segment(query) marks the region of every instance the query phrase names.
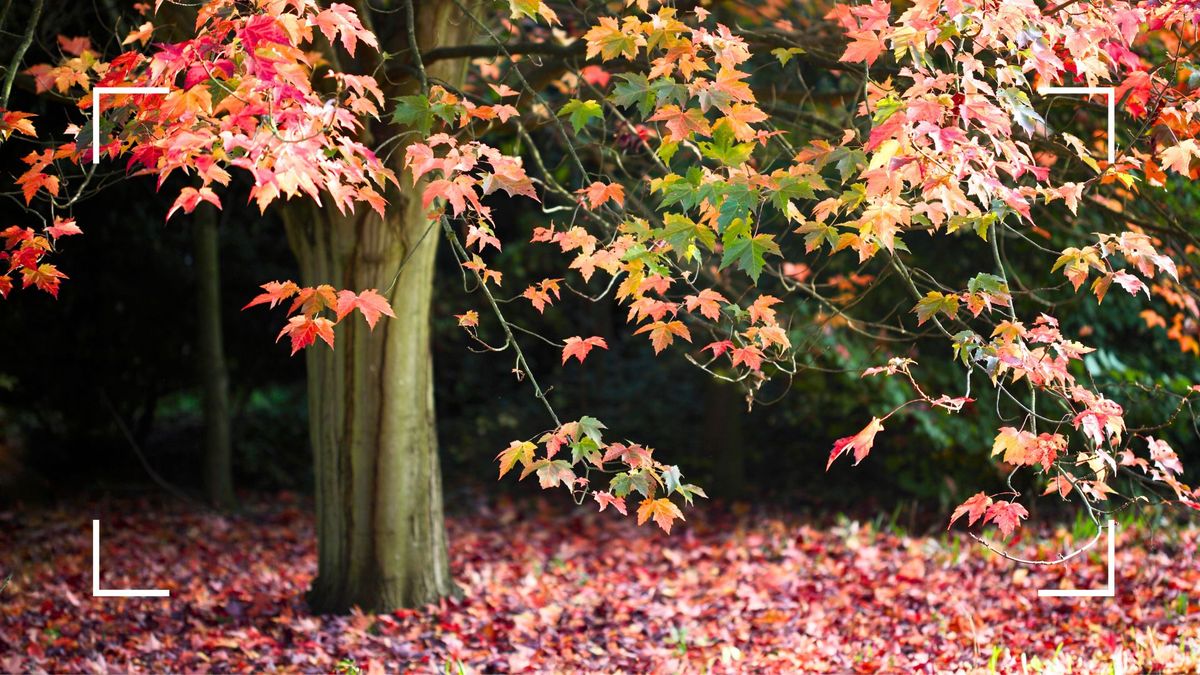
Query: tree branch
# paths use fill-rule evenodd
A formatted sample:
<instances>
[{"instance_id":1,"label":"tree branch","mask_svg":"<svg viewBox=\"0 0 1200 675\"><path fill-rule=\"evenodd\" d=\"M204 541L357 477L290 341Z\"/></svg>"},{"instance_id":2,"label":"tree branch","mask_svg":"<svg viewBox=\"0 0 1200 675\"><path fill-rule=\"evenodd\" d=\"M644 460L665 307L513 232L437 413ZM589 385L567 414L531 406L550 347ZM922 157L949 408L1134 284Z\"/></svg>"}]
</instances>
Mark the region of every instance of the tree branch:
<instances>
[{"instance_id":1,"label":"tree branch","mask_svg":"<svg viewBox=\"0 0 1200 675\"><path fill-rule=\"evenodd\" d=\"M422 54L421 59L426 65L443 60L465 58L477 58L498 57L507 55L541 55L565 58L573 56L580 56L586 53L586 44L580 40L567 45L547 42L520 42L509 45L489 44L460 45L436 48Z\"/></svg>"}]
</instances>

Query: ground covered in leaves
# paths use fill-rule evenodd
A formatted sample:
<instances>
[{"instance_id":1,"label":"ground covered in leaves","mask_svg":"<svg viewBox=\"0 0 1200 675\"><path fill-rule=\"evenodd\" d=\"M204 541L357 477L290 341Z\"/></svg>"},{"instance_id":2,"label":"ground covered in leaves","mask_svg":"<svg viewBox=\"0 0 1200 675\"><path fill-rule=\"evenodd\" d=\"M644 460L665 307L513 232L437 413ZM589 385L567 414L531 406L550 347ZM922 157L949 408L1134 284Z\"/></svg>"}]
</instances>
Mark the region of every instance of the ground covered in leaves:
<instances>
[{"instance_id":1,"label":"ground covered in leaves","mask_svg":"<svg viewBox=\"0 0 1200 675\"><path fill-rule=\"evenodd\" d=\"M1055 568L1022 568L959 536L907 536L849 522L822 528L789 519L699 510L671 535L615 517L583 511L550 515L534 502L495 507L450 520L453 568L465 594L463 600L381 616L319 617L307 613L302 594L315 571L315 539L309 503L286 495L249 504L239 515L197 514L184 507L128 502L80 505L71 509L0 513L0 584L10 577L0 596L0 671L246 671L581 672L1080 672L1196 672L1200 667L1200 570L1197 529L1129 527L1118 536L1117 598L1039 599L1035 589L1060 586L1103 587L1107 573L1102 553ZM102 520L102 586L106 588L170 588L169 600L91 597L91 518ZM1052 558L1056 544L1027 537L1012 552Z\"/></svg>"}]
</instances>

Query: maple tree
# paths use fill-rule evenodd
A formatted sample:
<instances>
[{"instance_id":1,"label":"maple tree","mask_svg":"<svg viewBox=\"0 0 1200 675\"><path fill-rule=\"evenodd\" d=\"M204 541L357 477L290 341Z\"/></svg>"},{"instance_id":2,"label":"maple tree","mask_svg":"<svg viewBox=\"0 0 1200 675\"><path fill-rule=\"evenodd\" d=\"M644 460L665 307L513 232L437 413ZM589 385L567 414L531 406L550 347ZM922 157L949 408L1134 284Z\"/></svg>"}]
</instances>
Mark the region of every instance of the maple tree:
<instances>
[{"instance_id":1,"label":"maple tree","mask_svg":"<svg viewBox=\"0 0 1200 675\"><path fill-rule=\"evenodd\" d=\"M1009 466L1037 471L1047 493L1076 498L1095 521L1126 477L1171 502L1200 506L1173 448L1155 433L1189 410L1197 385L1157 392L1177 405L1163 425L1129 428L1118 394L1083 374L1091 348L1065 332L1056 311L1084 287L1102 304L1114 282L1129 296L1176 312L1168 336L1195 352L1196 294L1193 235L1168 215L1146 216L1158 197L1194 175L1197 98L1188 59L1198 38L1188 2L943 2L834 4L811 17L772 2L754 16L739 6L728 16L637 0L612 17L584 6L515 0L499 15L471 3L398 3L399 27L381 41L369 6L308 0L210 1L199 7L192 36L182 42L153 44L154 21L123 38L126 51L106 59L84 39L61 39L62 61L28 68L39 90L73 96L86 109L94 86L168 86L167 96L114 95L101 119L102 155L158 179L188 175L165 217L223 204L221 191L240 169L259 208L300 197L282 207L305 279L269 282L246 307L290 301L284 335L293 353L307 348L322 542L317 605L378 607L422 601L453 592L445 562L428 363L433 244L441 232L482 302L456 316L472 340L487 351L512 353L515 371L544 406L550 423L498 454L501 477L520 464L522 475L617 511L667 530L704 489L683 481L681 468L587 415L561 417L521 347L521 339L542 338L585 367L609 346L605 336L547 337L509 317L509 301L523 298L539 316L568 301L612 301L626 308L631 336L644 336L655 354L678 348L698 368L742 386L752 403L773 383L824 364L905 383L911 395L903 404L868 414L856 433L833 442L826 469L846 454L860 464L885 445L889 420L902 415L960 414L975 404L971 387L988 387L1018 421L997 428L993 450ZM63 211L87 185L88 128L70 127L71 140L27 154L19 184L25 202ZM511 293L493 262L509 234L492 207L498 199L518 200L546 217L527 237L563 255L561 274ZM6 230L1 295L19 284L58 294L66 276L45 258L80 226L65 218L39 230L15 225ZM950 516L994 525L1008 538L1028 514L1015 490L973 496ZM1042 90L1057 85L1113 87L1119 126L1112 139L1089 99L1056 100ZM928 391L915 358L958 363L963 392ZM854 89L825 104L803 77L803 64L818 64ZM8 143L40 133L26 113L4 109L0 129ZM380 558L405 557L419 572L389 589ZM873 363L819 344L854 338L877 346ZM959 254L970 273L921 255L930 237ZM864 298L882 286L909 296L880 316ZM1017 256L1040 260L1045 288L1020 278ZM1056 128L1050 105L1073 106L1071 129ZM1088 213L1103 213L1102 232L1082 231ZM788 97L767 85L772 77L796 82ZM1145 322L1167 328L1166 320L1148 305ZM454 60L479 56L468 78ZM370 332L342 321L357 309ZM1098 158L1108 142L1119 148L1113 162ZM393 519L420 523L397 536ZM363 75L336 67L347 54ZM402 84L381 89L379 71ZM364 376L361 363L382 364Z\"/></svg>"}]
</instances>

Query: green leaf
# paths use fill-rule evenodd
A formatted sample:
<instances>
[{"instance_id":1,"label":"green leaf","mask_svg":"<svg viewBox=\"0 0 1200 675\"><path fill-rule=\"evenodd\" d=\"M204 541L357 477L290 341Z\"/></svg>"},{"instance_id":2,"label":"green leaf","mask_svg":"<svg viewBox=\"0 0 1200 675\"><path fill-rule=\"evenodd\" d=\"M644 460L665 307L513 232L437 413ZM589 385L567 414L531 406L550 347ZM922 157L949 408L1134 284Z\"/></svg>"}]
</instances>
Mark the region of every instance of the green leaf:
<instances>
[{"instance_id":1,"label":"green leaf","mask_svg":"<svg viewBox=\"0 0 1200 675\"><path fill-rule=\"evenodd\" d=\"M653 111L656 101L656 93L651 90L648 78L644 75L633 73L622 73L615 76L622 81L615 84L611 99L615 105L625 108L636 106L639 112L643 117L648 116Z\"/></svg>"},{"instance_id":2,"label":"green leaf","mask_svg":"<svg viewBox=\"0 0 1200 675\"><path fill-rule=\"evenodd\" d=\"M786 66L793 56L807 53L803 48L795 47L786 48L780 47L771 50L771 54L775 56L779 61L781 65Z\"/></svg>"},{"instance_id":3,"label":"green leaf","mask_svg":"<svg viewBox=\"0 0 1200 675\"><path fill-rule=\"evenodd\" d=\"M691 97L687 87L678 83L674 79L664 77L654 81L650 86L659 104L665 104L674 103L682 107L686 106Z\"/></svg>"},{"instance_id":4,"label":"green leaf","mask_svg":"<svg viewBox=\"0 0 1200 675\"><path fill-rule=\"evenodd\" d=\"M780 255L780 250L772 235L762 234L751 236L748 221L738 219L725 232L723 238L724 252L720 266L721 270L735 264L749 275L756 284L765 263L765 253Z\"/></svg>"},{"instance_id":5,"label":"green leaf","mask_svg":"<svg viewBox=\"0 0 1200 675\"><path fill-rule=\"evenodd\" d=\"M992 274L984 273L979 273L968 282L968 291L972 293L976 293L980 292L992 295L1006 295L1010 292L1008 286L1001 277Z\"/></svg>"},{"instance_id":6,"label":"green leaf","mask_svg":"<svg viewBox=\"0 0 1200 675\"><path fill-rule=\"evenodd\" d=\"M935 291L931 291L916 303L914 308L918 317L918 325L923 324L935 315L941 313L952 319L957 315L959 307L959 298L955 295L948 295Z\"/></svg>"},{"instance_id":7,"label":"green leaf","mask_svg":"<svg viewBox=\"0 0 1200 675\"><path fill-rule=\"evenodd\" d=\"M569 116L569 121L576 133L589 124L591 120L603 117L601 104L595 100L582 101L578 99L572 99L559 110L558 117Z\"/></svg>"},{"instance_id":8,"label":"green leaf","mask_svg":"<svg viewBox=\"0 0 1200 675\"><path fill-rule=\"evenodd\" d=\"M602 445L601 430L606 429L605 425L595 418L588 416L584 416L579 419L578 423L579 431L587 437L593 440L598 446Z\"/></svg>"},{"instance_id":9,"label":"green leaf","mask_svg":"<svg viewBox=\"0 0 1200 675\"><path fill-rule=\"evenodd\" d=\"M699 496L707 499L707 495L702 488L693 484L686 484L678 486L677 490L689 506L692 505L694 496Z\"/></svg>"},{"instance_id":10,"label":"green leaf","mask_svg":"<svg viewBox=\"0 0 1200 675\"><path fill-rule=\"evenodd\" d=\"M395 98L396 106L392 118L393 123L410 126L416 129L424 136L429 136L435 118L439 118L448 124L452 124L458 114L456 106L443 103L432 105L427 97L423 95L412 95Z\"/></svg>"},{"instance_id":11,"label":"green leaf","mask_svg":"<svg viewBox=\"0 0 1200 675\"><path fill-rule=\"evenodd\" d=\"M715 249L716 235L711 228L696 223L685 216L673 213L666 213L664 217L664 228L653 231L653 235L668 242L672 249L681 260L688 259L687 252L697 239L710 251Z\"/></svg>"},{"instance_id":12,"label":"green leaf","mask_svg":"<svg viewBox=\"0 0 1200 675\"><path fill-rule=\"evenodd\" d=\"M728 166L735 166L745 163L749 158L754 148L754 143L736 143L732 126L726 119L722 118L713 126L713 141L702 141L697 144L701 151L702 155Z\"/></svg>"},{"instance_id":13,"label":"green leaf","mask_svg":"<svg viewBox=\"0 0 1200 675\"><path fill-rule=\"evenodd\" d=\"M582 459L588 460L599 459L599 447L596 441L589 437L585 437L571 445L572 455L572 464L578 463Z\"/></svg>"},{"instance_id":14,"label":"green leaf","mask_svg":"<svg viewBox=\"0 0 1200 675\"><path fill-rule=\"evenodd\" d=\"M816 189L824 190L828 188L818 174L813 174L805 176L784 176L778 180L779 189L769 195L772 203L781 213L786 213L787 202L794 199L802 199L807 200L816 198Z\"/></svg>"},{"instance_id":15,"label":"green leaf","mask_svg":"<svg viewBox=\"0 0 1200 675\"><path fill-rule=\"evenodd\" d=\"M428 98L422 95L413 95L396 98L396 107L391 118L394 123L413 127L419 131L422 136L429 136L433 121L433 115Z\"/></svg>"},{"instance_id":16,"label":"green leaf","mask_svg":"<svg viewBox=\"0 0 1200 675\"><path fill-rule=\"evenodd\" d=\"M848 182L851 176L857 172L861 166L866 165L866 155L861 149L854 149L838 148L833 154L837 156L836 165L840 175L840 182L844 184Z\"/></svg>"},{"instance_id":17,"label":"green leaf","mask_svg":"<svg viewBox=\"0 0 1200 675\"><path fill-rule=\"evenodd\" d=\"M668 496L680 488L682 476L678 466L672 465L662 472L661 476Z\"/></svg>"},{"instance_id":18,"label":"green leaf","mask_svg":"<svg viewBox=\"0 0 1200 675\"><path fill-rule=\"evenodd\" d=\"M616 497L625 497L635 490L646 497L650 497L653 493L650 477L640 468L629 472L622 472L617 474L611 479L609 492Z\"/></svg>"},{"instance_id":19,"label":"green leaf","mask_svg":"<svg viewBox=\"0 0 1200 675\"><path fill-rule=\"evenodd\" d=\"M665 164L669 165L671 160L678 150L680 146L678 141L664 141L655 152Z\"/></svg>"},{"instance_id":20,"label":"green leaf","mask_svg":"<svg viewBox=\"0 0 1200 675\"><path fill-rule=\"evenodd\" d=\"M719 232L723 232L735 219L748 219L753 208L758 204L758 191L744 184L720 185L713 184L713 188L721 198L719 202L717 224Z\"/></svg>"},{"instance_id":21,"label":"green leaf","mask_svg":"<svg viewBox=\"0 0 1200 675\"><path fill-rule=\"evenodd\" d=\"M831 251L835 249L838 243L840 235L837 228L817 221L812 221L799 227L796 231L803 234L807 253L818 249L823 243L827 243Z\"/></svg>"},{"instance_id":22,"label":"green leaf","mask_svg":"<svg viewBox=\"0 0 1200 675\"><path fill-rule=\"evenodd\" d=\"M905 108L905 104L901 100L894 95L889 95L877 101L873 118L874 125L880 125L884 123L897 112Z\"/></svg>"}]
</instances>

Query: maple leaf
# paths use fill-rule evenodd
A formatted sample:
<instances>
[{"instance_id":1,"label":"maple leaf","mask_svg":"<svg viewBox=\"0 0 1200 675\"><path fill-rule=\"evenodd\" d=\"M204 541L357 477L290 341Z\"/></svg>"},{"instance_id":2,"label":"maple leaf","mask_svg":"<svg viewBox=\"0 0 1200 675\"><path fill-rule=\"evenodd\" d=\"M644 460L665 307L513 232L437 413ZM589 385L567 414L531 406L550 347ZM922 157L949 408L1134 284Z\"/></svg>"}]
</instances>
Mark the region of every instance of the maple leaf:
<instances>
[{"instance_id":1,"label":"maple leaf","mask_svg":"<svg viewBox=\"0 0 1200 675\"><path fill-rule=\"evenodd\" d=\"M607 506L611 505L619 512L623 515L628 515L626 505L623 497L615 497L606 491L598 491L593 493L593 497L596 502L600 504L599 511L603 512Z\"/></svg>"},{"instance_id":2,"label":"maple leaf","mask_svg":"<svg viewBox=\"0 0 1200 675\"><path fill-rule=\"evenodd\" d=\"M509 0L510 8L512 12L511 17L515 19L525 16L535 20L539 15L547 21L551 26L559 23L557 15L543 0Z\"/></svg>"},{"instance_id":3,"label":"maple leaf","mask_svg":"<svg viewBox=\"0 0 1200 675\"><path fill-rule=\"evenodd\" d=\"M327 308L336 310L338 303L336 293L331 286L324 284L317 287L306 287L300 288L288 311L292 313L300 309L304 314L315 315Z\"/></svg>"},{"instance_id":4,"label":"maple leaf","mask_svg":"<svg viewBox=\"0 0 1200 675\"><path fill-rule=\"evenodd\" d=\"M58 177L30 169L15 181L22 189L22 193L28 206L39 190L44 189L51 195L57 197L60 189L60 181Z\"/></svg>"},{"instance_id":5,"label":"maple leaf","mask_svg":"<svg viewBox=\"0 0 1200 675\"><path fill-rule=\"evenodd\" d=\"M724 296L718 292L711 289L705 288L700 291L697 295L689 295L684 298L685 304L687 311L692 312L698 307L700 310L701 315L713 321L718 321L720 318L720 303L726 303L728 302Z\"/></svg>"},{"instance_id":6,"label":"maple leaf","mask_svg":"<svg viewBox=\"0 0 1200 675\"><path fill-rule=\"evenodd\" d=\"M657 111L647 121L663 121L669 132L668 140L677 142L686 141L692 132L702 136L711 136L711 127L703 112L698 109L681 110L678 105L665 105Z\"/></svg>"},{"instance_id":7,"label":"maple leaf","mask_svg":"<svg viewBox=\"0 0 1200 675\"><path fill-rule=\"evenodd\" d=\"M144 45L153 37L154 26L152 22L147 21L127 35L121 43L124 46L137 42Z\"/></svg>"},{"instance_id":8,"label":"maple leaf","mask_svg":"<svg viewBox=\"0 0 1200 675\"><path fill-rule=\"evenodd\" d=\"M491 245L498 251L502 250L499 239L494 234L490 227L485 224L481 226L473 223L468 226L468 232L464 246L465 248L469 248L477 244L480 252L484 252L486 246Z\"/></svg>"},{"instance_id":9,"label":"maple leaf","mask_svg":"<svg viewBox=\"0 0 1200 675\"><path fill-rule=\"evenodd\" d=\"M1113 274L1113 280L1131 295L1136 296L1138 292L1145 292L1148 299L1150 296L1150 291L1148 286L1138 278L1126 272L1120 271Z\"/></svg>"},{"instance_id":10,"label":"maple leaf","mask_svg":"<svg viewBox=\"0 0 1200 675\"><path fill-rule=\"evenodd\" d=\"M562 484L568 487L575 483L576 477L571 467L571 463L564 460L558 460L548 461L544 460L526 468L526 473L533 465L538 467L536 471L539 481L539 485L544 489L550 489Z\"/></svg>"},{"instance_id":11,"label":"maple leaf","mask_svg":"<svg viewBox=\"0 0 1200 675\"><path fill-rule=\"evenodd\" d=\"M464 268L469 269L478 274L482 284L491 281L497 286L502 285L502 272L488 268L480 256L473 254L473 259L461 264Z\"/></svg>"},{"instance_id":12,"label":"maple leaf","mask_svg":"<svg viewBox=\"0 0 1200 675\"><path fill-rule=\"evenodd\" d=\"M1190 175L1190 165L1193 158L1200 155L1200 148L1196 140L1188 138L1176 145L1162 150L1160 155L1162 168L1171 170L1186 177Z\"/></svg>"},{"instance_id":13,"label":"maple leaf","mask_svg":"<svg viewBox=\"0 0 1200 675\"><path fill-rule=\"evenodd\" d=\"M655 353L659 353L673 342L676 335L691 343L690 331L680 320L667 322L657 321L646 325L636 331L635 335L649 331L651 340Z\"/></svg>"},{"instance_id":14,"label":"maple leaf","mask_svg":"<svg viewBox=\"0 0 1200 675\"><path fill-rule=\"evenodd\" d=\"M755 299L755 300L747 310L752 323L763 323L769 325L776 325L776 311L771 307L782 302L780 299L770 295L762 295Z\"/></svg>"},{"instance_id":15,"label":"maple leaf","mask_svg":"<svg viewBox=\"0 0 1200 675\"><path fill-rule=\"evenodd\" d=\"M58 35L57 40L60 49L65 53L74 56L80 56L86 51L91 51L92 48L90 38L85 36L69 38L63 35Z\"/></svg>"},{"instance_id":16,"label":"maple leaf","mask_svg":"<svg viewBox=\"0 0 1200 675\"><path fill-rule=\"evenodd\" d=\"M870 423L855 435L838 439L834 445L827 463L827 470L831 467L832 463L841 455L852 450L854 451L855 465L861 462L869 453L872 448L876 434L884 428L880 418L873 417Z\"/></svg>"},{"instance_id":17,"label":"maple leaf","mask_svg":"<svg viewBox=\"0 0 1200 675\"><path fill-rule=\"evenodd\" d=\"M864 62L868 65L872 65L885 48L878 34L872 31L849 31L845 34L852 39L843 55L839 60L843 62Z\"/></svg>"},{"instance_id":18,"label":"maple leaf","mask_svg":"<svg viewBox=\"0 0 1200 675\"><path fill-rule=\"evenodd\" d=\"M749 275L756 284L765 264L765 253L781 254L780 247L774 240L774 235L762 233L751 236L749 223L735 218L734 224L727 228L723 235L724 250L719 269L723 269L735 264Z\"/></svg>"},{"instance_id":19,"label":"maple leaf","mask_svg":"<svg viewBox=\"0 0 1200 675\"><path fill-rule=\"evenodd\" d=\"M59 290L60 280L68 277L51 264L44 263L34 267L25 267L21 269L22 279L22 287L26 288L32 285L56 298Z\"/></svg>"},{"instance_id":20,"label":"maple leaf","mask_svg":"<svg viewBox=\"0 0 1200 675\"><path fill-rule=\"evenodd\" d=\"M52 225L46 228L46 233L56 240L61 236L79 235L83 233L81 229L77 226L76 221L72 218L65 219L56 216Z\"/></svg>"},{"instance_id":21,"label":"maple leaf","mask_svg":"<svg viewBox=\"0 0 1200 675\"><path fill-rule=\"evenodd\" d=\"M994 456L1003 452L1003 461L1010 464L1021 465L1029 463L1028 449L1034 438L1031 433L1018 430L1012 427L1002 427L995 438L991 454Z\"/></svg>"},{"instance_id":22,"label":"maple leaf","mask_svg":"<svg viewBox=\"0 0 1200 675\"><path fill-rule=\"evenodd\" d=\"M278 335L276 343L285 335L289 336L291 340L292 354L315 343L318 337L325 341L332 349L334 345L334 336L333 323L324 317L312 317L308 315L298 315L290 318L288 323Z\"/></svg>"},{"instance_id":23,"label":"maple leaf","mask_svg":"<svg viewBox=\"0 0 1200 675\"><path fill-rule=\"evenodd\" d=\"M619 206L623 206L625 197L624 188L621 184L617 183L606 184L597 180L587 187L577 191L577 193L582 195L591 209L596 209L611 199Z\"/></svg>"},{"instance_id":24,"label":"maple leaf","mask_svg":"<svg viewBox=\"0 0 1200 675\"><path fill-rule=\"evenodd\" d=\"M519 96L520 92L504 83L489 83L488 87L497 94L501 99L513 96Z\"/></svg>"},{"instance_id":25,"label":"maple leaf","mask_svg":"<svg viewBox=\"0 0 1200 675\"><path fill-rule=\"evenodd\" d=\"M728 340L724 340L720 341L714 342L703 347L701 351L710 350L712 351L713 358L716 358L727 351L734 348L734 343Z\"/></svg>"},{"instance_id":26,"label":"maple leaf","mask_svg":"<svg viewBox=\"0 0 1200 675\"><path fill-rule=\"evenodd\" d=\"M1015 502L999 501L989 505L983 522L992 522L999 528L1004 538L1008 538L1020 524L1021 519L1028 518L1028 512L1023 506Z\"/></svg>"},{"instance_id":27,"label":"maple leaf","mask_svg":"<svg viewBox=\"0 0 1200 675\"><path fill-rule=\"evenodd\" d=\"M597 347L608 350L607 342L601 337L597 336L589 337L585 339L578 336L566 338L564 347L562 351L562 364L565 365L569 358L574 356L581 364L593 348Z\"/></svg>"},{"instance_id":28,"label":"maple leaf","mask_svg":"<svg viewBox=\"0 0 1200 675\"><path fill-rule=\"evenodd\" d=\"M631 60L637 57L639 47L646 44L645 38L641 35L634 31L624 32L615 18L609 17L600 17L597 24L582 36L587 45L586 58L591 59L598 55L607 60L623 56ZM634 17L627 17L627 25L631 25L628 19L633 19L632 24L638 23Z\"/></svg>"},{"instance_id":29,"label":"maple leaf","mask_svg":"<svg viewBox=\"0 0 1200 675\"><path fill-rule=\"evenodd\" d=\"M191 214L197 207L201 201L206 201L221 209L222 205L220 199L210 187L202 187L198 189L190 187L184 187L165 218L169 220L181 208L185 214Z\"/></svg>"},{"instance_id":30,"label":"maple leaf","mask_svg":"<svg viewBox=\"0 0 1200 675\"><path fill-rule=\"evenodd\" d=\"M667 498L652 499L648 498L641 502L637 510L637 523L640 525L651 519L669 535L674 519L686 520L678 507Z\"/></svg>"},{"instance_id":31,"label":"maple leaf","mask_svg":"<svg viewBox=\"0 0 1200 675\"><path fill-rule=\"evenodd\" d=\"M979 492L965 501L954 510L950 519L947 529L951 527L955 521L965 515L968 516L968 526L973 526L978 519L983 516L992 503L992 498L983 492Z\"/></svg>"},{"instance_id":32,"label":"maple leaf","mask_svg":"<svg viewBox=\"0 0 1200 675\"><path fill-rule=\"evenodd\" d=\"M914 308L918 318L918 325L922 325L936 314L941 313L950 318L955 318L959 309L959 297L955 295L947 295L937 291L931 291L918 301Z\"/></svg>"},{"instance_id":33,"label":"maple leaf","mask_svg":"<svg viewBox=\"0 0 1200 675\"><path fill-rule=\"evenodd\" d=\"M30 119L37 116L31 113L16 111L8 111L0 108L0 140L6 140L14 133L18 133L32 137L36 137L36 129Z\"/></svg>"},{"instance_id":34,"label":"maple leaf","mask_svg":"<svg viewBox=\"0 0 1200 675\"><path fill-rule=\"evenodd\" d=\"M310 20L332 44L340 32L342 44L350 55L354 56L358 40L378 49L378 42L374 34L363 27L354 9L350 6L343 3L333 3L329 8L322 11Z\"/></svg>"},{"instance_id":35,"label":"maple leaf","mask_svg":"<svg viewBox=\"0 0 1200 675\"><path fill-rule=\"evenodd\" d=\"M767 114L753 104L737 103L732 106L725 118L730 124L736 139L741 142L753 141L757 136L757 131L750 125L765 121L769 118Z\"/></svg>"},{"instance_id":36,"label":"maple leaf","mask_svg":"<svg viewBox=\"0 0 1200 675\"><path fill-rule=\"evenodd\" d=\"M466 208L469 201L475 210L486 217L489 212L483 207L475 190L477 182L473 177L462 175L452 180L444 179L438 179L430 182L424 191L422 201L423 208L428 209L435 199L441 198L447 200L450 204L454 215L459 217Z\"/></svg>"},{"instance_id":37,"label":"maple leaf","mask_svg":"<svg viewBox=\"0 0 1200 675\"><path fill-rule=\"evenodd\" d=\"M504 190L510 197L520 195L540 201L537 195L533 184L524 169L519 157L499 156L489 159L494 171L485 175L481 187L484 195L488 195L500 189Z\"/></svg>"},{"instance_id":38,"label":"maple leaf","mask_svg":"<svg viewBox=\"0 0 1200 675\"><path fill-rule=\"evenodd\" d=\"M455 318L458 319L458 326L465 328L473 328L478 326L480 317L476 310L468 310L463 314L455 315Z\"/></svg>"},{"instance_id":39,"label":"maple leaf","mask_svg":"<svg viewBox=\"0 0 1200 675\"><path fill-rule=\"evenodd\" d=\"M730 353L732 364L736 368L739 364L744 364L754 371L760 371L762 362L762 352L755 346L752 345L744 347L732 349Z\"/></svg>"},{"instance_id":40,"label":"maple leaf","mask_svg":"<svg viewBox=\"0 0 1200 675\"><path fill-rule=\"evenodd\" d=\"M244 310L260 304L270 303L270 308L274 308L282 301L296 294L300 289L294 282L290 281L283 282L273 281L262 285L261 287L265 292L255 297L241 309Z\"/></svg>"},{"instance_id":41,"label":"maple leaf","mask_svg":"<svg viewBox=\"0 0 1200 675\"><path fill-rule=\"evenodd\" d=\"M576 99L572 99L559 110L559 117L567 116L573 129L577 133L594 119L603 119L602 107L599 102L593 100L583 101Z\"/></svg>"},{"instance_id":42,"label":"maple leaf","mask_svg":"<svg viewBox=\"0 0 1200 675\"><path fill-rule=\"evenodd\" d=\"M1043 496L1058 492L1061 498L1065 499L1074 488L1070 480L1066 476L1060 475L1052 478L1043 493Z\"/></svg>"},{"instance_id":43,"label":"maple leaf","mask_svg":"<svg viewBox=\"0 0 1200 675\"><path fill-rule=\"evenodd\" d=\"M395 315L387 299L378 293L376 289L368 289L356 295L353 291L343 290L338 292L336 310L337 318L339 322L351 311L358 309L368 324L369 328L373 329L380 316L385 315L395 319Z\"/></svg>"},{"instance_id":44,"label":"maple leaf","mask_svg":"<svg viewBox=\"0 0 1200 675\"><path fill-rule=\"evenodd\" d=\"M518 461L525 467L529 467L533 461L536 445L527 441L513 440L507 448L499 453L496 458L499 462L499 474L498 479L502 477L512 469Z\"/></svg>"}]
</instances>

